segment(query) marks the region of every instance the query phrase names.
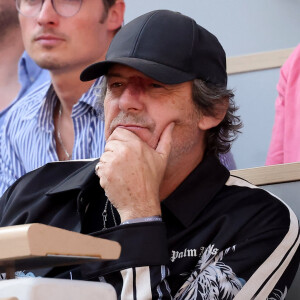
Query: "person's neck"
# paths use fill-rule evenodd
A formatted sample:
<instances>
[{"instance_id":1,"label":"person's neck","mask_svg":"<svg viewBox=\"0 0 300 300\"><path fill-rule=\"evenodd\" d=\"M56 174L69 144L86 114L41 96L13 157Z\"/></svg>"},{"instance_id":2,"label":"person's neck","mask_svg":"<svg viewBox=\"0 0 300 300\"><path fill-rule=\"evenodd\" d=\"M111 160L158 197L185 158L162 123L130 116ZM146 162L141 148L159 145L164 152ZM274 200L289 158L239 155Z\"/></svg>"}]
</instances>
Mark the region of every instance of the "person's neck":
<instances>
[{"instance_id":1,"label":"person's neck","mask_svg":"<svg viewBox=\"0 0 300 300\"><path fill-rule=\"evenodd\" d=\"M88 65L75 66L75 65L63 70L50 70L52 84L59 101L56 106L53 117L54 121L56 145L57 145L56 149L59 160L71 159L74 145L75 133L72 115L73 106L77 103L84 93L86 93L95 81L82 82L80 79L80 75L82 71ZM97 61L103 60L101 56ZM89 64L95 63L96 61L91 61Z\"/></svg>"},{"instance_id":2,"label":"person's neck","mask_svg":"<svg viewBox=\"0 0 300 300\"><path fill-rule=\"evenodd\" d=\"M17 26L15 29L12 29L4 35L6 36L1 38L0 55L0 88L1 92L0 111L6 108L17 96L21 87L18 78L18 63L24 49L20 30Z\"/></svg>"},{"instance_id":3,"label":"person's neck","mask_svg":"<svg viewBox=\"0 0 300 300\"><path fill-rule=\"evenodd\" d=\"M160 186L159 196L161 201L167 198L188 176L198 165L203 159L204 155L204 145L201 144L191 153L179 156L181 157L172 161L175 163L169 163L166 170L164 177Z\"/></svg>"},{"instance_id":4,"label":"person's neck","mask_svg":"<svg viewBox=\"0 0 300 300\"><path fill-rule=\"evenodd\" d=\"M56 146L57 153L59 160L71 159L74 145L75 134L72 116L72 110L74 105L78 102L81 97L92 85L94 81L82 82L80 79L80 74L82 70L74 70L74 68L71 70L65 70L65 72L60 71L58 72L50 72L52 81L53 87L59 100L56 106L53 117L54 119Z\"/></svg>"},{"instance_id":5,"label":"person's neck","mask_svg":"<svg viewBox=\"0 0 300 300\"><path fill-rule=\"evenodd\" d=\"M51 80L55 91L65 115L71 116L73 106L78 102L82 95L88 91L95 81L96 80L84 82L80 80L80 75L85 68L92 64L105 59L105 53L103 53L96 59L91 59L88 64L87 61L83 64L79 64L71 66L67 68L62 69L58 70L50 70Z\"/></svg>"},{"instance_id":6,"label":"person's neck","mask_svg":"<svg viewBox=\"0 0 300 300\"><path fill-rule=\"evenodd\" d=\"M59 100L63 110L65 114L71 115L73 106L76 104L84 93L87 92L94 82L95 81L82 82L79 77L80 77L81 70L77 72L73 70L74 71L64 73L56 74L51 73L51 76L53 87Z\"/></svg>"}]
</instances>

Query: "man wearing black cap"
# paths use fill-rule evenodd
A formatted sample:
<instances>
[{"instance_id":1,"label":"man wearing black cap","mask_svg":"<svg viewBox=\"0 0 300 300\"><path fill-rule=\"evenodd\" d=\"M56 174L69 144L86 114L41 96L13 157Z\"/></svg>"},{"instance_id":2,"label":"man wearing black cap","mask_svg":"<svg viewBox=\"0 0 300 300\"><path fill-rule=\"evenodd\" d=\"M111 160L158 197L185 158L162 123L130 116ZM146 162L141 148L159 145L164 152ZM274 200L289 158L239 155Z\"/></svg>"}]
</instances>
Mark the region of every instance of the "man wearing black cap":
<instances>
[{"instance_id":1,"label":"man wearing black cap","mask_svg":"<svg viewBox=\"0 0 300 300\"><path fill-rule=\"evenodd\" d=\"M235 135L240 125L239 119L234 114L233 93L225 87L227 80L225 54L216 37L187 17L170 11L163 10L148 13L136 19L121 29L114 39L107 53L106 60L88 67L81 75L81 80L91 80L103 75L101 100L104 104L106 145L104 153L99 160L90 162L78 161L49 164L21 178L5 193L1 201L1 226L26 223L39 222L118 241L123 248L119 261L87 264L74 269L53 269L47 276L69 277L72 272L72 278L106 281L113 285L121 299L272 299L284 298L298 267L299 257L295 255L299 242L299 228L296 216L283 202L243 180L230 175L217 158L220 153L228 150L228 143Z\"/></svg>"}]
</instances>

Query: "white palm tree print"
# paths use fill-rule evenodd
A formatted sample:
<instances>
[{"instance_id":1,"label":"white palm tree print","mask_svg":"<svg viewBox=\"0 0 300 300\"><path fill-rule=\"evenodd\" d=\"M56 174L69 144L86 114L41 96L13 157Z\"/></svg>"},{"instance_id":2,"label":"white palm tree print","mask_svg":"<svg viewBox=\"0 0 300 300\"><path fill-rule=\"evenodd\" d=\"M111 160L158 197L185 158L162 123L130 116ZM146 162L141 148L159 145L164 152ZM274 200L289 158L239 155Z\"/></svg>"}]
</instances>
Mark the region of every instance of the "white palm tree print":
<instances>
[{"instance_id":1,"label":"white palm tree print","mask_svg":"<svg viewBox=\"0 0 300 300\"><path fill-rule=\"evenodd\" d=\"M238 292L242 288L242 284L230 267L222 262L224 256L230 251L235 251L235 246L225 250L214 256L209 252L210 247L207 247L198 262L195 270L179 290L175 296L175 299L195 300L198 299L207 300L222 299L226 300L232 299Z\"/></svg>"},{"instance_id":2,"label":"white palm tree print","mask_svg":"<svg viewBox=\"0 0 300 300\"><path fill-rule=\"evenodd\" d=\"M284 300L286 297L288 291L286 285L285 288L283 292L279 291L281 290L276 289L272 292L271 297L268 298L268 300Z\"/></svg>"}]
</instances>

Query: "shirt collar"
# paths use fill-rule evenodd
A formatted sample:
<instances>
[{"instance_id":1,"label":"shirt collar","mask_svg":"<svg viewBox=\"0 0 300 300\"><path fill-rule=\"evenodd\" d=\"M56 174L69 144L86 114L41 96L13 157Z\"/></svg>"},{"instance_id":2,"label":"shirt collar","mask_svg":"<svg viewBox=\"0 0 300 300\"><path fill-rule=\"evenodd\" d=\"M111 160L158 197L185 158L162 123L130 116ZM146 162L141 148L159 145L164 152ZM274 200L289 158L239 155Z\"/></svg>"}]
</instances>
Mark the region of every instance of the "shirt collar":
<instances>
[{"instance_id":1,"label":"shirt collar","mask_svg":"<svg viewBox=\"0 0 300 300\"><path fill-rule=\"evenodd\" d=\"M188 227L203 210L221 189L223 188L229 177L229 172L219 161L216 157L208 155L202 161L189 175L171 195L162 202L162 205L166 207L184 226ZM78 170L48 192L47 194L51 195L77 189L82 191L87 189L91 186L95 184L99 185L99 179L95 174L95 167L99 159L96 159ZM72 161L63 163L72 163Z\"/></svg>"},{"instance_id":2,"label":"shirt collar","mask_svg":"<svg viewBox=\"0 0 300 300\"><path fill-rule=\"evenodd\" d=\"M103 111L103 109L102 105L100 105L99 101L100 89L99 87L103 77L99 77L101 78L97 78L93 84L89 89L89 90L82 95L77 104L74 105L72 113L72 117L76 117L82 114L84 114L86 109L93 108L98 115L102 115ZM82 105L83 103L87 105Z\"/></svg>"},{"instance_id":3,"label":"shirt collar","mask_svg":"<svg viewBox=\"0 0 300 300\"><path fill-rule=\"evenodd\" d=\"M72 117L76 118L77 117L87 112L87 110L91 108L95 110L95 113L101 117L103 113L103 108L98 102L100 90L99 92L99 84L101 83L102 77L99 77L93 84L89 90L82 95L77 104L74 105L72 112ZM53 131L54 127L53 120L53 115L55 106L58 100L58 98L52 84L51 84L41 104L40 108L38 112L38 122L39 126L47 131ZM83 102L86 105L82 105Z\"/></svg>"},{"instance_id":4,"label":"shirt collar","mask_svg":"<svg viewBox=\"0 0 300 300\"><path fill-rule=\"evenodd\" d=\"M230 176L229 171L221 164L217 158L211 155L207 155L200 163L171 195L162 202L162 206L166 207L184 226L188 227L223 187Z\"/></svg>"},{"instance_id":5,"label":"shirt collar","mask_svg":"<svg viewBox=\"0 0 300 300\"><path fill-rule=\"evenodd\" d=\"M99 85L102 79L103 78L98 78L89 89L89 90L82 95L79 100L74 106L72 112L72 117L75 118L81 115L86 113L87 110L91 108L95 110L96 114L100 117L103 112L102 106L98 105L99 91ZM52 132L54 130L53 115L55 106L58 100L58 98L52 84L51 84L44 98L41 102L40 107L38 111L38 126L48 132ZM82 105L83 102L86 105Z\"/></svg>"},{"instance_id":6,"label":"shirt collar","mask_svg":"<svg viewBox=\"0 0 300 300\"><path fill-rule=\"evenodd\" d=\"M63 180L57 185L53 188L48 191L46 195L53 195L59 193L67 192L73 190L84 190L91 186L95 184L99 184L99 179L95 172L95 167L99 160L100 159L95 159L97 160L92 160L82 167ZM67 166L67 164L73 164L77 161L66 161L64 162L59 162L60 165L65 164L65 166L61 166L62 168Z\"/></svg>"},{"instance_id":7,"label":"shirt collar","mask_svg":"<svg viewBox=\"0 0 300 300\"><path fill-rule=\"evenodd\" d=\"M95 107L96 104L100 93L99 86L101 82L103 77L99 77L101 78L97 78L91 87L87 92L83 94L79 101L79 102L83 102L90 105L90 106Z\"/></svg>"},{"instance_id":8,"label":"shirt collar","mask_svg":"<svg viewBox=\"0 0 300 300\"><path fill-rule=\"evenodd\" d=\"M32 84L38 77L42 70L31 58L26 51L24 51L20 60L19 59L19 64L18 71L19 81L23 89L24 88Z\"/></svg>"},{"instance_id":9,"label":"shirt collar","mask_svg":"<svg viewBox=\"0 0 300 300\"><path fill-rule=\"evenodd\" d=\"M47 132L52 132L54 129L54 123L53 119L54 111L55 106L58 100L57 96L53 88L52 83L46 93L46 94L41 102L41 105L39 110L38 111L38 126L42 129L43 129Z\"/></svg>"}]
</instances>

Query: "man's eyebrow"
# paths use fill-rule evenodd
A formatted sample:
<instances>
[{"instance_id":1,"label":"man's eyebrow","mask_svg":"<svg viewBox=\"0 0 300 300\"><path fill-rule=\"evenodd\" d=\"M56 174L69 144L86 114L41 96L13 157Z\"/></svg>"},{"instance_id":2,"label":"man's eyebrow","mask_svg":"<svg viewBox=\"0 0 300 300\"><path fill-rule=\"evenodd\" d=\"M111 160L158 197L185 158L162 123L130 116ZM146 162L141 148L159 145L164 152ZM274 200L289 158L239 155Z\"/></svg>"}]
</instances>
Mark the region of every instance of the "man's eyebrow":
<instances>
[{"instance_id":1,"label":"man's eyebrow","mask_svg":"<svg viewBox=\"0 0 300 300\"><path fill-rule=\"evenodd\" d=\"M107 72L107 77L124 77L119 73L113 72L109 72L108 74Z\"/></svg>"}]
</instances>

